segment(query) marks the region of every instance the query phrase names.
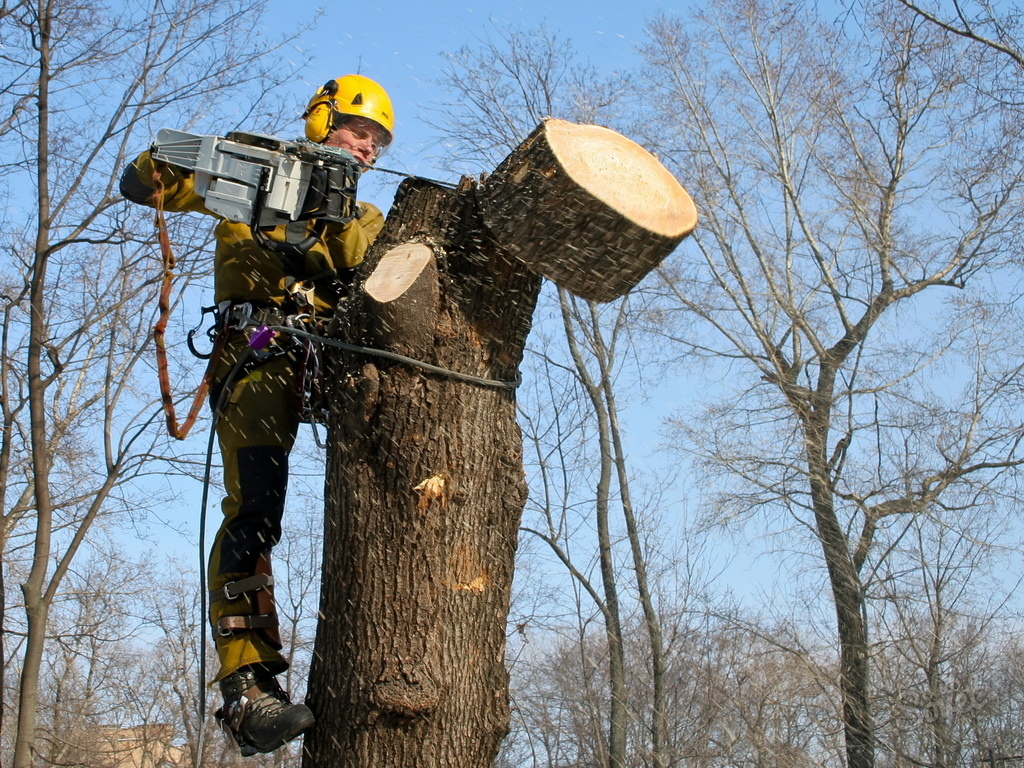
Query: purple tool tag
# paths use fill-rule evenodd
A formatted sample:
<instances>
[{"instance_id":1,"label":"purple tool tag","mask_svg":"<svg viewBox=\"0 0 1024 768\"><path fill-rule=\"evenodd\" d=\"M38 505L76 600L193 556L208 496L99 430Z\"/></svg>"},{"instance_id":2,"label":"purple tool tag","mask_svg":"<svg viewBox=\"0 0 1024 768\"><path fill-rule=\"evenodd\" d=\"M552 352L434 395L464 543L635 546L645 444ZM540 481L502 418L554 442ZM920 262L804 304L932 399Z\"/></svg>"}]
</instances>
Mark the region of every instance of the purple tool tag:
<instances>
[{"instance_id":1,"label":"purple tool tag","mask_svg":"<svg viewBox=\"0 0 1024 768\"><path fill-rule=\"evenodd\" d=\"M268 346L277 333L268 326L264 325L259 327L250 337L247 345L254 350L261 350Z\"/></svg>"}]
</instances>

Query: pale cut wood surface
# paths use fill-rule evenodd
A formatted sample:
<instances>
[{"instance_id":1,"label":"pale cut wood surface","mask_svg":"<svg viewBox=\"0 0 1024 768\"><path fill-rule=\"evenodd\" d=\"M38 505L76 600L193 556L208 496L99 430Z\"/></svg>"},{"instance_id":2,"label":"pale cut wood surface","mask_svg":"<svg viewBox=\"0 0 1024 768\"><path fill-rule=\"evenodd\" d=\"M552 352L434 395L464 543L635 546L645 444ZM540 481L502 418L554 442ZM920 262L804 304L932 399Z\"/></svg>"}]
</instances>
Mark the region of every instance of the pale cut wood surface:
<instances>
[{"instance_id":1,"label":"pale cut wood surface","mask_svg":"<svg viewBox=\"0 0 1024 768\"><path fill-rule=\"evenodd\" d=\"M432 249L421 243L404 243L393 248L386 253L365 283L365 292L377 302L386 303L402 295L415 281L432 256Z\"/></svg>"},{"instance_id":2,"label":"pale cut wood surface","mask_svg":"<svg viewBox=\"0 0 1024 768\"><path fill-rule=\"evenodd\" d=\"M697 216L693 201L673 175L650 153L638 144L618 133L602 126L575 124L560 120L549 120L546 124L546 137L553 152L569 176L585 190L637 225L668 238L681 237L690 233L696 225Z\"/></svg>"}]
</instances>

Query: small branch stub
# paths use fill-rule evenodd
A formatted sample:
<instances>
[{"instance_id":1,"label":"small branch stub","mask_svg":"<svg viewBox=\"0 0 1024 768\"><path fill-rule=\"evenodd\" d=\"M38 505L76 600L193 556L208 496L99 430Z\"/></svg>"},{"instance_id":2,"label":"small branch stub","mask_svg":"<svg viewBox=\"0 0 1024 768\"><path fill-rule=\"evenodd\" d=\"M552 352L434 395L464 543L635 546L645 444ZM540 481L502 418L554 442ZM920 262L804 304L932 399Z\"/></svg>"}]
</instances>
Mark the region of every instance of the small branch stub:
<instances>
[{"instance_id":1,"label":"small branch stub","mask_svg":"<svg viewBox=\"0 0 1024 768\"><path fill-rule=\"evenodd\" d=\"M541 275L581 297L599 302L622 297L653 269L696 227L697 213L693 201L676 179L657 159L638 144L607 128L548 118L493 173L480 190L480 204L484 222L501 247Z\"/></svg>"},{"instance_id":2,"label":"small branch stub","mask_svg":"<svg viewBox=\"0 0 1024 768\"><path fill-rule=\"evenodd\" d=\"M429 509L432 503L437 499L442 506L447 505L448 497L447 481L444 474L437 474L428 478L415 486L414 489L419 495L417 507L420 514L425 514Z\"/></svg>"}]
</instances>

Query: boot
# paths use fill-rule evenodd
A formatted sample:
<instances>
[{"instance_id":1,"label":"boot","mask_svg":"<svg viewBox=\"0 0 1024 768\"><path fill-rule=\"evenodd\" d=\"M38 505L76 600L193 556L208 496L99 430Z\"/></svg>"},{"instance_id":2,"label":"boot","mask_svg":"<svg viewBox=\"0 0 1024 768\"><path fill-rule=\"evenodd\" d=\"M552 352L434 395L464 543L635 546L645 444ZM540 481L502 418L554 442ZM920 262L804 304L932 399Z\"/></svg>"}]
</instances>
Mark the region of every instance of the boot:
<instances>
[{"instance_id":1,"label":"boot","mask_svg":"<svg viewBox=\"0 0 1024 768\"><path fill-rule=\"evenodd\" d=\"M302 704L292 704L287 694L272 675L245 667L222 679L219 684L224 698L224 706L215 713L216 720L235 740L243 757L272 752L301 734L313 724L314 717L310 709Z\"/></svg>"}]
</instances>

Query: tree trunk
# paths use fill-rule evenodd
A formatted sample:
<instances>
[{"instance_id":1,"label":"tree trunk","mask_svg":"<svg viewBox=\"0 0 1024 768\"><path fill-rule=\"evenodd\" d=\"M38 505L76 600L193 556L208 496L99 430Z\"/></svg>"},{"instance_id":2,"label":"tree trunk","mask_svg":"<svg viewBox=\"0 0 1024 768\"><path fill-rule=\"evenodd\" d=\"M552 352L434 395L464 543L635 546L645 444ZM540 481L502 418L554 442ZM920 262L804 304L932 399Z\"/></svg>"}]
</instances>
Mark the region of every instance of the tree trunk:
<instances>
[{"instance_id":1,"label":"tree trunk","mask_svg":"<svg viewBox=\"0 0 1024 768\"><path fill-rule=\"evenodd\" d=\"M651 222L626 205L613 210L605 202L619 183L623 137L595 126L558 125L562 146L576 129L589 148L586 157L564 157L570 175L522 162L545 138L548 120L481 186L467 180L455 191L415 179L403 182L385 229L360 268L361 286L339 311L332 335L348 343L403 356L404 361L369 353L333 352L329 372L332 385L321 612L307 698L319 721L306 738L306 768L388 768L392 766L480 768L491 765L508 727L508 678L504 663L505 634L519 522L527 495L513 389L540 286L540 272L584 294L609 283L624 292L665 257L693 226L692 203L675 180L647 167L646 190L669 188L672 205L657 225L674 236L643 237ZM587 280L561 265L567 259L587 265ZM635 248L627 250L623 232L633 231ZM571 188L585 178L589 191ZM427 370L407 358L436 366Z\"/></svg>"},{"instance_id":2,"label":"tree trunk","mask_svg":"<svg viewBox=\"0 0 1024 768\"><path fill-rule=\"evenodd\" d=\"M842 528L834 507L835 492L831 485L826 447L830 428L829 413L832 388L830 384L820 385L817 412L808 416L805 421L805 440L810 478L810 491L817 532L828 574L836 613L840 655L840 686L847 760L847 768L875 768L875 751L870 679L870 650L865 612L863 589L847 538ZM831 383L833 376L823 375L822 379Z\"/></svg>"},{"instance_id":3,"label":"tree trunk","mask_svg":"<svg viewBox=\"0 0 1024 768\"><path fill-rule=\"evenodd\" d=\"M49 564L53 517L49 478L51 460L47 442L46 384L42 362L47 343L46 312L47 292L46 274L50 250L50 220L48 130L50 55L50 17L40 22L38 50L39 54L37 149L37 226L30 281L29 300L31 309L28 352L26 366L30 422L31 461L36 519L31 569L21 588L25 603L26 621L26 639L18 690L18 717L12 766L16 768L29 768L33 762L39 701L39 681L50 606L44 597L46 573Z\"/></svg>"},{"instance_id":4,"label":"tree trunk","mask_svg":"<svg viewBox=\"0 0 1024 768\"><path fill-rule=\"evenodd\" d=\"M328 501L321 614L308 696L320 722L307 739L307 766L489 766L508 725L507 674L504 665L505 628L518 527L526 495L513 390L466 382L401 363L340 353L333 362L334 400L328 468ZM372 270L393 247L416 241L431 248L430 259L400 297L382 304L363 292L348 312L343 337L373 348L386 349L456 371L495 380L515 379L541 280L481 234L473 186L456 191L409 180L402 185L386 231L367 257L366 270Z\"/></svg>"}]
</instances>

